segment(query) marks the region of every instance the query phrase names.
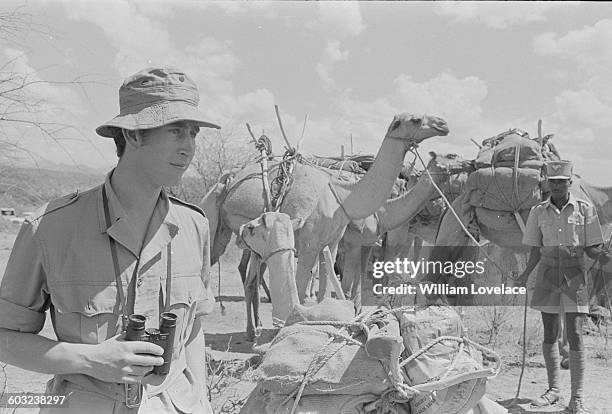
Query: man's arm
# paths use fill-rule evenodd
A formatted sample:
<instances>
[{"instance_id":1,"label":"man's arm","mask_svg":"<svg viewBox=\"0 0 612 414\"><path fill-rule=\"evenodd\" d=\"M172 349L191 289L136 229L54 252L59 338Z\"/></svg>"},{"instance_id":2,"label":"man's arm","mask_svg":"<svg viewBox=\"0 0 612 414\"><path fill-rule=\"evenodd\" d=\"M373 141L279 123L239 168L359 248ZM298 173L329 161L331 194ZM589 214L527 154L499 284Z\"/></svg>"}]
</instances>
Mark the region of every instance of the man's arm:
<instances>
[{"instance_id":1,"label":"man's arm","mask_svg":"<svg viewBox=\"0 0 612 414\"><path fill-rule=\"evenodd\" d=\"M163 365L163 348L151 343L139 341L128 342L121 340L120 336L113 337L97 345L60 342L36 334L0 328L0 360L23 369L48 374L85 374L107 382L136 383L156 365Z\"/></svg>"},{"instance_id":2,"label":"man's arm","mask_svg":"<svg viewBox=\"0 0 612 414\"><path fill-rule=\"evenodd\" d=\"M521 286L526 286L529 277L532 272L539 262L541 258L541 254L540 247L532 246L529 257L526 267L524 271L521 275L518 280L518 284Z\"/></svg>"}]
</instances>

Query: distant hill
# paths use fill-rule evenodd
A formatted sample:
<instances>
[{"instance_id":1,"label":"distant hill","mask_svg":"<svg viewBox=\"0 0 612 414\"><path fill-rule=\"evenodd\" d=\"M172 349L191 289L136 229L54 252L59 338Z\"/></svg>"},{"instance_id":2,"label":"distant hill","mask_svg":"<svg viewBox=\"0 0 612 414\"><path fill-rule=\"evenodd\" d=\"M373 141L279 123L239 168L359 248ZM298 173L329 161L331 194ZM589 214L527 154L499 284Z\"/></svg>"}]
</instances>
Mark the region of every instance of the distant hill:
<instances>
[{"instance_id":1,"label":"distant hill","mask_svg":"<svg viewBox=\"0 0 612 414\"><path fill-rule=\"evenodd\" d=\"M85 190L100 184L104 181L107 171L93 172L91 170L75 171L58 170L41 168L7 167L0 166L0 207L10 207L15 208L17 215L21 215L24 211L31 211L36 209L51 200L73 192L77 190ZM180 185L170 189L171 194L175 195L189 202L198 203L207 191L201 180L194 177L184 176Z\"/></svg>"},{"instance_id":2,"label":"distant hill","mask_svg":"<svg viewBox=\"0 0 612 414\"><path fill-rule=\"evenodd\" d=\"M17 214L35 209L55 198L68 194L77 190L83 190L101 183L104 179L104 173L97 173L74 171L61 171L46 169L0 166L0 207L12 207L16 209Z\"/></svg>"}]
</instances>

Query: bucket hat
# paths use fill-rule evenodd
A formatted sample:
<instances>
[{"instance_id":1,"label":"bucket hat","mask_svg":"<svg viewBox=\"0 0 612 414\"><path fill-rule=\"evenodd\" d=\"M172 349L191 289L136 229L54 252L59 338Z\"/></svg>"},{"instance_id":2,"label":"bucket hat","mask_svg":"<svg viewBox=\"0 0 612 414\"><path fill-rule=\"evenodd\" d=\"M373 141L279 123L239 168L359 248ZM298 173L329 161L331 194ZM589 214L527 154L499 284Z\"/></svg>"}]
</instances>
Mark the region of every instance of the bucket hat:
<instances>
[{"instance_id":1,"label":"bucket hat","mask_svg":"<svg viewBox=\"0 0 612 414\"><path fill-rule=\"evenodd\" d=\"M199 95L197 87L193 80L182 71L174 68L147 68L127 78L119 89L119 100L120 114L95 129L100 136L114 138L117 129L121 128L131 130L156 128L174 122L187 120L196 122L199 126L219 129L221 127L206 120L207 118L198 107L199 101Z\"/></svg>"}]
</instances>

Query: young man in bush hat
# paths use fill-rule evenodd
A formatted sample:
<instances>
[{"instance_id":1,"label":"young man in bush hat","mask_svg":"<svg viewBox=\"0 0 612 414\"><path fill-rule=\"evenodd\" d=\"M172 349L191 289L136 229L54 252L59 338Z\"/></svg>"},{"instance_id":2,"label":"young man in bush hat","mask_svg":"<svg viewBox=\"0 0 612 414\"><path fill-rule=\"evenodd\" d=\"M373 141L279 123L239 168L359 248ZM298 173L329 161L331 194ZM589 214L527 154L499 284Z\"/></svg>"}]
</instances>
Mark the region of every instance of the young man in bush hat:
<instances>
[{"instance_id":1,"label":"young man in bush hat","mask_svg":"<svg viewBox=\"0 0 612 414\"><path fill-rule=\"evenodd\" d=\"M52 407L51 413L212 413L206 394L205 349L200 317L211 310L214 298L209 287L209 230L207 220L200 209L168 195L163 187L177 184L188 167L194 154L196 137L201 127L218 128L198 109L199 95L195 83L182 71L169 68L144 69L126 79L119 91L120 114L95 130L99 135L114 139L119 161L101 186L52 201L38 212L35 219L25 222L16 239L0 288L0 360L24 369L54 375L47 387L47 394L66 395L68 406L63 410ZM152 369L163 364L164 347L145 341L126 341L124 332L130 314L145 315L147 328L158 328L162 312L172 312L177 318L169 372L164 375L151 373ZM39 336L49 309L57 340Z\"/></svg>"},{"instance_id":2,"label":"young man in bush hat","mask_svg":"<svg viewBox=\"0 0 612 414\"><path fill-rule=\"evenodd\" d=\"M529 259L525 270L520 278L520 283L524 285L534 268L539 265L531 306L541 312L544 329L544 338L542 349L548 376L548 390L537 399L532 401L532 405L541 407L559 403L561 398L560 385L560 357L557 342L559 335L560 315L564 314L570 350L569 364L571 381L571 397L568 408L570 414L589 414L584 407L583 389L586 358L582 336L582 327L585 317L589 310L589 297L586 281L586 271L584 263L584 254L605 264L610 261L610 255L602 249L603 236L595 208L590 202L573 196L570 192L572 180L572 164L568 161L551 161L546 164L547 182L550 189L550 197L532 208L530 212L523 238L523 244L532 246Z\"/></svg>"}]
</instances>

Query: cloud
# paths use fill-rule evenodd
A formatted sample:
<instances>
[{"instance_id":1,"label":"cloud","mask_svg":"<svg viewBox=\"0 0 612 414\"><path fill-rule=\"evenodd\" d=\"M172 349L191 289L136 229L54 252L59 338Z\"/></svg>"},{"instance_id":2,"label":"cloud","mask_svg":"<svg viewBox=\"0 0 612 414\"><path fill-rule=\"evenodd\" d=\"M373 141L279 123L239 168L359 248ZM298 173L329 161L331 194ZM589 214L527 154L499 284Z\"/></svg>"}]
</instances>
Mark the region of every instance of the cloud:
<instances>
[{"instance_id":1,"label":"cloud","mask_svg":"<svg viewBox=\"0 0 612 414\"><path fill-rule=\"evenodd\" d=\"M318 12L317 21L313 23L307 23L307 27L311 26L326 38L325 47L321 58L316 66L316 70L323 83L325 88L329 91L336 92L336 83L333 77L333 72L334 68L337 63L348 59L349 52L341 49L342 42L348 38L355 37L362 33L365 28L361 14L360 7L358 2L324 2L317 2L318 8Z\"/></svg>"},{"instance_id":2,"label":"cloud","mask_svg":"<svg viewBox=\"0 0 612 414\"><path fill-rule=\"evenodd\" d=\"M523 25L527 25L546 20L545 13L556 5L550 3L542 2L473 2L451 1L453 2L435 2L433 10L437 15L451 17L454 23L466 23L474 21L482 23L488 27L495 29L506 29L513 26Z\"/></svg>"},{"instance_id":3,"label":"cloud","mask_svg":"<svg viewBox=\"0 0 612 414\"><path fill-rule=\"evenodd\" d=\"M340 50L340 42L336 40L331 40L327 42L323 56L321 61L317 64L316 69L319 76L322 80L325 86L329 89L335 89L336 85L335 80L332 78L331 73L335 64L339 62L347 60L349 56L349 52Z\"/></svg>"},{"instance_id":4,"label":"cloud","mask_svg":"<svg viewBox=\"0 0 612 414\"><path fill-rule=\"evenodd\" d=\"M16 76L14 85L5 84L3 90L25 83L24 87L19 91L18 100L24 104L14 102L7 106L7 94L3 94L4 98L0 100L0 106L6 111L3 115L14 122L7 120L3 123L0 134L2 139L28 149L27 151L47 159L59 159L66 163L76 161L84 155L96 152L99 156L97 161L108 161L98 149L98 145L92 143L91 137L81 131L84 130L81 120L86 114L87 105L82 96L77 92L82 85L74 83L59 84L54 82L66 82L62 79L46 79L43 72L37 70L30 64L27 53L14 48L5 48L2 52L4 62L10 62L3 69L5 75L11 73Z\"/></svg>"},{"instance_id":5,"label":"cloud","mask_svg":"<svg viewBox=\"0 0 612 414\"><path fill-rule=\"evenodd\" d=\"M556 139L567 158L579 157L584 160L609 159L609 155L612 151L612 142L607 137L612 126L612 19L603 19L593 24L563 34L548 32L537 36L533 42L534 51L541 55L564 60L573 64L575 68L566 67L567 72L572 74L564 84L566 88L555 96L555 111L550 117L555 129Z\"/></svg>"},{"instance_id":6,"label":"cloud","mask_svg":"<svg viewBox=\"0 0 612 414\"><path fill-rule=\"evenodd\" d=\"M352 37L358 36L365 28L360 9L359 2L342 2L322 1L318 3L318 27L328 33L330 37L341 40Z\"/></svg>"},{"instance_id":7,"label":"cloud","mask_svg":"<svg viewBox=\"0 0 612 414\"><path fill-rule=\"evenodd\" d=\"M591 26L586 26L579 30L574 30L562 35L550 32L544 33L536 37L533 42L534 51L540 55L557 57L568 60L575 63L582 69L590 73L597 73L603 70L609 71L612 64L612 18L599 21Z\"/></svg>"},{"instance_id":8,"label":"cloud","mask_svg":"<svg viewBox=\"0 0 612 414\"><path fill-rule=\"evenodd\" d=\"M340 143L344 143L348 149L349 138L352 134L356 151L375 153L394 114L404 112L411 112L418 115L425 113L442 117L449 123L452 136L447 139L436 139L436 148L441 150L461 153L460 149L465 147L465 142L474 135L482 121L482 104L488 92L485 82L475 77L458 78L449 73L443 73L423 82L417 82L407 75L400 75L394 81L392 90L373 100L365 101L352 98L350 91L345 91L336 98L333 104L336 111L330 119L320 119L309 123L305 149L313 151L323 149L338 156ZM462 143L453 142L453 137L462 137ZM338 148L331 148L328 143L332 141L337 143Z\"/></svg>"}]
</instances>

